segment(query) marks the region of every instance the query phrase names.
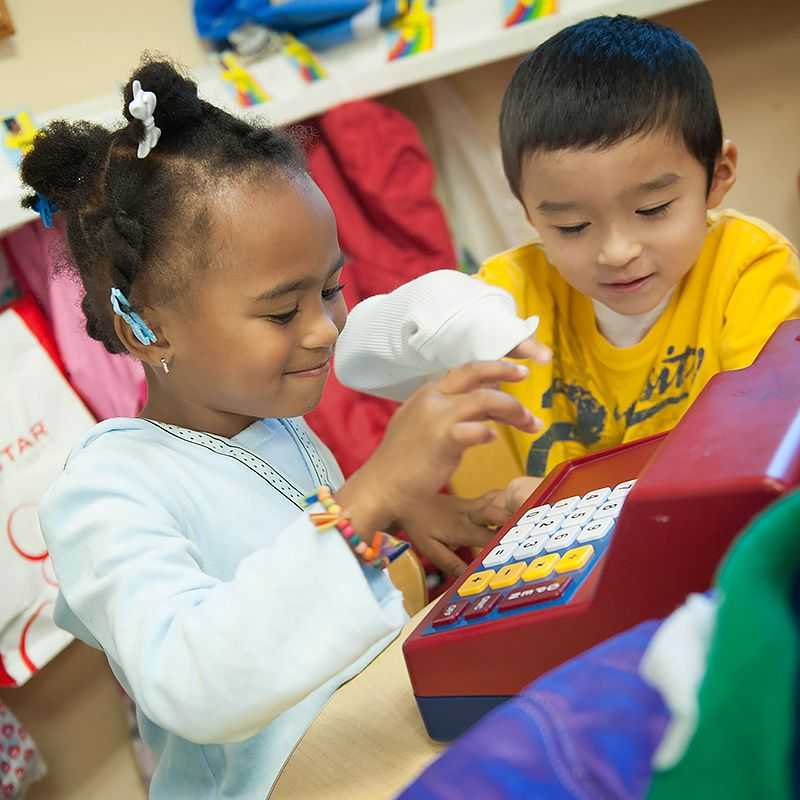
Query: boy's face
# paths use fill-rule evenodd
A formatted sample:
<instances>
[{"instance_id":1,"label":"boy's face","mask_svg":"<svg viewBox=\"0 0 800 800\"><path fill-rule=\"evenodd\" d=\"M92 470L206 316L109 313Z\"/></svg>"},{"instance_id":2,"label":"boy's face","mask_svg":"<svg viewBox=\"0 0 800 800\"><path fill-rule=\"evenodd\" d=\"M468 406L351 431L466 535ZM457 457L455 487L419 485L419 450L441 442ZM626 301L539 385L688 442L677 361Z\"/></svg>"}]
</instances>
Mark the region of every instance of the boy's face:
<instances>
[{"instance_id":1,"label":"boy's face","mask_svg":"<svg viewBox=\"0 0 800 800\"><path fill-rule=\"evenodd\" d=\"M576 289L622 314L641 314L654 309L691 268L700 253L706 231L706 210L718 205L735 180L736 150L727 142L716 167L711 189L707 194L707 172L680 139L659 131L628 139L605 149L582 149L532 153L523 162L521 194L528 218L539 232L547 256L567 282Z\"/></svg>"}]
</instances>

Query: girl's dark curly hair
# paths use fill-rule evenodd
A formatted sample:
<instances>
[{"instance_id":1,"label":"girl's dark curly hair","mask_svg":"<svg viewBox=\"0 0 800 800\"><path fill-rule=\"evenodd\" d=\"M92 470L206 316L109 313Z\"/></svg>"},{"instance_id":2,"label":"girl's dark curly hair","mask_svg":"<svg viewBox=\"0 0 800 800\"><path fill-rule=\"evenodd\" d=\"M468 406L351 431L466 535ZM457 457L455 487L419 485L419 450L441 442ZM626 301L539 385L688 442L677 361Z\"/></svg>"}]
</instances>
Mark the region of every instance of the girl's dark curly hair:
<instances>
[{"instance_id":1,"label":"girl's dark curly hair","mask_svg":"<svg viewBox=\"0 0 800 800\"><path fill-rule=\"evenodd\" d=\"M250 124L198 98L196 84L169 62L147 56L125 85L123 113L128 125L113 131L89 122L54 121L35 136L33 149L22 160L23 183L55 205L65 221L70 261L80 276L85 292L82 306L87 322L87 333L113 353L125 352L113 328L113 312L109 299L111 286L119 288L128 297L135 310L155 302L172 302L191 282L191 270L205 267L210 219L208 201L223 181L245 177L262 178L274 172L301 173L304 169L303 151L292 136L283 131ZM144 125L129 113L133 80L139 80L144 90L156 93L155 123L162 131L156 148L143 160L136 156ZM34 207L36 193L23 198L24 207Z\"/></svg>"}]
</instances>

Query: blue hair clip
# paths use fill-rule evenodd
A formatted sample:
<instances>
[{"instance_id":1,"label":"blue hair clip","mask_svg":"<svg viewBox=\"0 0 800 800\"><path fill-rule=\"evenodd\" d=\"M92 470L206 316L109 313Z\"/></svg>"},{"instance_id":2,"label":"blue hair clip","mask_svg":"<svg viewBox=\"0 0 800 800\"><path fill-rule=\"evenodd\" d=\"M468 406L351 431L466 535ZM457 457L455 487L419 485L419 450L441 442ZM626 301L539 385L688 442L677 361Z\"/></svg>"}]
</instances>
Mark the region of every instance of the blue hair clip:
<instances>
[{"instance_id":1,"label":"blue hair clip","mask_svg":"<svg viewBox=\"0 0 800 800\"><path fill-rule=\"evenodd\" d=\"M50 201L43 195L37 192L36 197L33 203L33 209L39 214L45 228L53 228L53 223L52 215L58 210L55 204Z\"/></svg>"},{"instance_id":2,"label":"blue hair clip","mask_svg":"<svg viewBox=\"0 0 800 800\"><path fill-rule=\"evenodd\" d=\"M110 292L110 301L115 314L119 316L128 324L137 340L144 345L149 345L157 342L157 338L142 318L135 312L131 310L131 305L124 293L114 286Z\"/></svg>"}]
</instances>

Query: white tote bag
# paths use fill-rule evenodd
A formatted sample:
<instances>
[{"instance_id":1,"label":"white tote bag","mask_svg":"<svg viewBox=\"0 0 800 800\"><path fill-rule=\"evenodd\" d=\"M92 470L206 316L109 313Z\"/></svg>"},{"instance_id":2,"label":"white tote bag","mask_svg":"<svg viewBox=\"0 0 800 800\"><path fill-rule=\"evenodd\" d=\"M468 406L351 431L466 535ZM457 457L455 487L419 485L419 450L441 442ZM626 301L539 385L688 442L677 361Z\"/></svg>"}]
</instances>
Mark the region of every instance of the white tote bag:
<instances>
[{"instance_id":1,"label":"white tote bag","mask_svg":"<svg viewBox=\"0 0 800 800\"><path fill-rule=\"evenodd\" d=\"M37 504L47 488L60 474L69 451L95 422L42 345L49 335L41 315L32 303L24 300L0 312L0 685L21 685L71 641L71 636L55 626L52 616L58 584L38 524Z\"/></svg>"}]
</instances>

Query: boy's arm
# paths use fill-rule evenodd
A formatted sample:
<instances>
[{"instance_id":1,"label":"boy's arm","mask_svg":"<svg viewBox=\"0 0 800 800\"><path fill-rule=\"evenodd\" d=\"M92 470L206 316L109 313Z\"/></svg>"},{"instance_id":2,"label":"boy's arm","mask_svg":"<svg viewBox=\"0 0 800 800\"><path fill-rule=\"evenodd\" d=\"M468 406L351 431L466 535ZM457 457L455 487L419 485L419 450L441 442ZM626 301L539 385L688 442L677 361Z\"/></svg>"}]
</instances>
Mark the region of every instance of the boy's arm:
<instances>
[{"instance_id":1,"label":"boy's arm","mask_svg":"<svg viewBox=\"0 0 800 800\"><path fill-rule=\"evenodd\" d=\"M507 355L518 345L532 335L538 324L537 316L522 321L517 315L514 298L506 291L452 270L442 270L425 275L402 286L389 294L372 297L354 306L336 346L335 367L337 376L344 385L372 394L402 401L421 385L452 368L477 360L493 360Z\"/></svg>"},{"instance_id":2,"label":"boy's arm","mask_svg":"<svg viewBox=\"0 0 800 800\"><path fill-rule=\"evenodd\" d=\"M740 369L751 364L773 332L783 321L800 315L800 266L796 252L789 246L779 243L771 245L747 266L741 275L727 305L721 340L720 355L722 370Z\"/></svg>"}]
</instances>

